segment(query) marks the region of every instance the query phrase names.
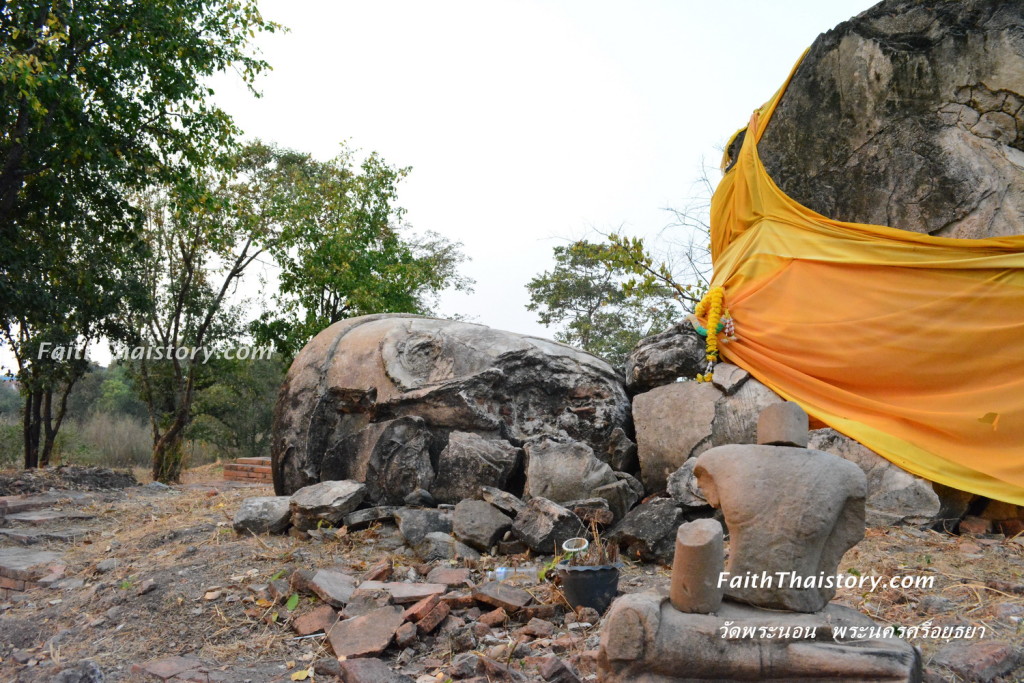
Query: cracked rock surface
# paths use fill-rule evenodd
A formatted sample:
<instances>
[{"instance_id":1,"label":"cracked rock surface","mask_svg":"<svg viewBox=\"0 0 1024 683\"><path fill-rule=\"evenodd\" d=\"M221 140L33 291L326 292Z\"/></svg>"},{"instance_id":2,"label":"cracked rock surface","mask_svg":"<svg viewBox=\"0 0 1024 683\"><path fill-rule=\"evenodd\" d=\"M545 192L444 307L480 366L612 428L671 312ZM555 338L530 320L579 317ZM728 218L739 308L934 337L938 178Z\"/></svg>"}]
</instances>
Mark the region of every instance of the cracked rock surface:
<instances>
[{"instance_id":1,"label":"cracked rock surface","mask_svg":"<svg viewBox=\"0 0 1024 683\"><path fill-rule=\"evenodd\" d=\"M938 1L885 0L817 38L785 93L760 142L759 152L769 174L791 198L832 219L874 224L953 238L979 238L1024 234L1024 31L1024 3L993 0Z\"/></svg>"}]
</instances>

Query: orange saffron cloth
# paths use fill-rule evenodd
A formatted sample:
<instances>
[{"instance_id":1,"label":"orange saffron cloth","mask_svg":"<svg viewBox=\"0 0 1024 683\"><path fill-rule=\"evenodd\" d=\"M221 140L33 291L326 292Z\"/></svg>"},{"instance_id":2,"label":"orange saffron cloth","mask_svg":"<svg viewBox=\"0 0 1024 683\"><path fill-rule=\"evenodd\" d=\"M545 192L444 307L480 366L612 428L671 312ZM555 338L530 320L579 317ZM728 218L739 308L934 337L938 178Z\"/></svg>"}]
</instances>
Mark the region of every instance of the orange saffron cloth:
<instances>
[{"instance_id":1,"label":"orange saffron cloth","mask_svg":"<svg viewBox=\"0 0 1024 683\"><path fill-rule=\"evenodd\" d=\"M743 368L786 399L800 404L811 417L858 441L904 469L934 482L1024 506L1024 236L964 240L936 237L883 226L843 222L828 218L790 199L769 177L758 155L757 143L790 79L751 119L734 166L724 174L711 202L713 286L725 287L725 305L735 321L737 340L719 344L723 358Z\"/></svg>"}]
</instances>

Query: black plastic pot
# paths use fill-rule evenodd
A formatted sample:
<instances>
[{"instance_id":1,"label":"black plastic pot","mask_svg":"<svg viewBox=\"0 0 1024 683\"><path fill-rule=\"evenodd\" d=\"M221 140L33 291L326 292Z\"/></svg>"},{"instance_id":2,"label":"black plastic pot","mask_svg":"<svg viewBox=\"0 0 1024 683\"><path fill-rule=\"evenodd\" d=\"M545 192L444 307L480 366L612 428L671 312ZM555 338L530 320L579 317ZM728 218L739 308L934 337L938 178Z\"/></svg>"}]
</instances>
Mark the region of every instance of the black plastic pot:
<instances>
[{"instance_id":1,"label":"black plastic pot","mask_svg":"<svg viewBox=\"0 0 1024 683\"><path fill-rule=\"evenodd\" d=\"M603 614L617 595L620 564L596 566L572 566L561 562L558 567L562 588L568 602L575 608L583 606L590 607Z\"/></svg>"}]
</instances>

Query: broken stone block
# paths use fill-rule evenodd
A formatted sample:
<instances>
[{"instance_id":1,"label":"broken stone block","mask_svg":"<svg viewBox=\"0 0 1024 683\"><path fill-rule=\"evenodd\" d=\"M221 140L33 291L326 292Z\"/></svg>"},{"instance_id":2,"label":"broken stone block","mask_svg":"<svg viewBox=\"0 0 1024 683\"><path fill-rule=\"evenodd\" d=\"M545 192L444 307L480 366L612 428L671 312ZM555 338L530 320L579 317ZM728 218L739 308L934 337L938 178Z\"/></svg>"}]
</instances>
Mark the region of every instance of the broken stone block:
<instances>
[{"instance_id":1,"label":"broken stone block","mask_svg":"<svg viewBox=\"0 0 1024 683\"><path fill-rule=\"evenodd\" d=\"M518 515L513 524L513 533L536 552L546 554L561 552L561 544L570 538L581 536L585 533L585 528L579 519L570 511L554 502L544 498L538 497L530 500L525 511Z\"/></svg>"},{"instance_id":2,"label":"broken stone block","mask_svg":"<svg viewBox=\"0 0 1024 683\"><path fill-rule=\"evenodd\" d=\"M291 498L291 515L292 525L300 530L316 529L323 521L335 526L349 513L356 509L366 496L366 487L362 484L348 480L327 481L305 487L295 492Z\"/></svg>"},{"instance_id":3,"label":"broken stone block","mask_svg":"<svg viewBox=\"0 0 1024 683\"><path fill-rule=\"evenodd\" d=\"M714 366L712 383L717 388L726 396L732 395L750 378L750 374L745 370L739 367L726 362L720 362Z\"/></svg>"},{"instance_id":4,"label":"broken stone block","mask_svg":"<svg viewBox=\"0 0 1024 683\"><path fill-rule=\"evenodd\" d=\"M357 530L365 528L376 522L393 522L396 513L400 508L396 506L376 506L350 513L343 518L344 524L351 530Z\"/></svg>"},{"instance_id":5,"label":"broken stone block","mask_svg":"<svg viewBox=\"0 0 1024 683\"><path fill-rule=\"evenodd\" d=\"M495 581L486 583L479 586L473 591L473 596L477 601L492 605L503 609L507 612L512 612L523 608L533 600L530 593L522 589L500 582Z\"/></svg>"},{"instance_id":6,"label":"broken stone block","mask_svg":"<svg viewBox=\"0 0 1024 683\"><path fill-rule=\"evenodd\" d=\"M768 405L760 412L757 429L757 444L762 445L788 446L806 448L808 443L808 417L806 413L798 404L788 401Z\"/></svg>"},{"instance_id":7,"label":"broken stone block","mask_svg":"<svg viewBox=\"0 0 1024 683\"><path fill-rule=\"evenodd\" d=\"M715 416L715 406L722 393L710 383L678 382L658 387L635 397L633 404L633 415L636 428L638 455L643 483L647 490L653 493L666 490L668 476L679 468L689 458L710 448Z\"/></svg>"},{"instance_id":8,"label":"broken stone block","mask_svg":"<svg viewBox=\"0 0 1024 683\"><path fill-rule=\"evenodd\" d=\"M457 504L461 500L479 497L482 486L503 489L522 458L522 450L503 440L486 438L474 433L455 431L449 435L447 444L438 457L437 475L430 490L437 500L443 503Z\"/></svg>"},{"instance_id":9,"label":"broken stone block","mask_svg":"<svg viewBox=\"0 0 1024 683\"><path fill-rule=\"evenodd\" d=\"M347 619L352 617L361 616L381 608L391 605L393 601L389 592L382 590L370 590L361 588L357 588L351 595L343 610L343 617Z\"/></svg>"},{"instance_id":10,"label":"broken stone block","mask_svg":"<svg viewBox=\"0 0 1024 683\"><path fill-rule=\"evenodd\" d=\"M927 524L938 517L942 517L941 508L942 501L933 484L902 469L850 438L832 429L820 429L811 431L807 447L836 455L856 464L867 476L866 521L869 526L885 526L903 523L914 524ZM956 499L968 501L974 498L973 494L955 492ZM957 520L968 510L966 501L960 512L954 515Z\"/></svg>"},{"instance_id":11,"label":"broken stone block","mask_svg":"<svg viewBox=\"0 0 1024 683\"><path fill-rule=\"evenodd\" d=\"M587 528L593 523L603 527L610 526L616 519L606 499L601 497L567 501L562 505L577 515Z\"/></svg>"},{"instance_id":12,"label":"broken stone block","mask_svg":"<svg viewBox=\"0 0 1024 683\"><path fill-rule=\"evenodd\" d=\"M327 604L337 607L342 607L348 602L356 588L357 582L355 578L343 573L328 569L320 569L315 572L308 584L310 589Z\"/></svg>"},{"instance_id":13,"label":"broken stone block","mask_svg":"<svg viewBox=\"0 0 1024 683\"><path fill-rule=\"evenodd\" d=\"M254 497L245 499L234 516L233 527L237 533L246 533L251 532L256 534L285 532L289 524L291 515L290 502L291 498L287 496L274 496L272 497Z\"/></svg>"},{"instance_id":14,"label":"broken stone block","mask_svg":"<svg viewBox=\"0 0 1024 683\"><path fill-rule=\"evenodd\" d=\"M431 562L460 559L479 559L480 553L474 549L460 542L450 534L438 532L432 532L427 534L421 542L414 547L415 554L424 562Z\"/></svg>"},{"instance_id":15,"label":"broken stone block","mask_svg":"<svg viewBox=\"0 0 1024 683\"><path fill-rule=\"evenodd\" d=\"M384 651L391 642L397 630L404 622L402 608L395 606L382 608L361 616L338 622L327 633L328 639L337 658L365 657L377 655Z\"/></svg>"},{"instance_id":16,"label":"broken stone block","mask_svg":"<svg viewBox=\"0 0 1024 683\"><path fill-rule=\"evenodd\" d=\"M710 446L734 444L757 444L757 426L760 413L769 406L782 403L783 399L765 385L753 378L748 378L733 394L723 396L716 402L714 421Z\"/></svg>"},{"instance_id":17,"label":"broken stone block","mask_svg":"<svg viewBox=\"0 0 1024 683\"><path fill-rule=\"evenodd\" d=\"M580 683L580 680L564 661L554 655L549 655L541 661L538 667L538 672L546 683Z\"/></svg>"},{"instance_id":18,"label":"broken stone block","mask_svg":"<svg viewBox=\"0 0 1024 683\"><path fill-rule=\"evenodd\" d=\"M375 658L363 658L359 659L351 659L339 662L340 679L346 683L414 683L414 679L390 669L385 662Z\"/></svg>"},{"instance_id":19,"label":"broken stone block","mask_svg":"<svg viewBox=\"0 0 1024 683\"><path fill-rule=\"evenodd\" d=\"M670 599L673 607L679 611L708 614L717 611L722 602L723 590L719 582L724 563L724 531L719 521L711 519L702 519L680 525L677 530L671 580Z\"/></svg>"},{"instance_id":20,"label":"broken stone block","mask_svg":"<svg viewBox=\"0 0 1024 683\"><path fill-rule=\"evenodd\" d=\"M676 533L679 526L684 520L683 514L673 499L659 498L640 505L629 512L618 525L607 534L608 541L618 544L623 554L631 559L639 559L646 562L670 563L674 554Z\"/></svg>"},{"instance_id":21,"label":"broken stone block","mask_svg":"<svg viewBox=\"0 0 1024 683\"><path fill-rule=\"evenodd\" d=\"M398 525L399 531L409 546L414 547L421 543L428 533L438 532L446 534L452 532L452 511L446 510L411 508L400 508L395 515Z\"/></svg>"},{"instance_id":22,"label":"broken stone block","mask_svg":"<svg viewBox=\"0 0 1024 683\"><path fill-rule=\"evenodd\" d=\"M893 637L837 638L835 634L845 628L878 629L881 636L885 632L867 617L851 609L833 604L815 614L785 613L724 601L717 615L685 613L674 609L668 600L649 592L624 595L613 603L602 627L597 661L598 679L604 683L721 681L758 680L789 681L804 680L885 681L920 682L921 660L917 650L906 641Z\"/></svg>"},{"instance_id":23,"label":"broken stone block","mask_svg":"<svg viewBox=\"0 0 1024 683\"><path fill-rule=\"evenodd\" d=\"M485 552L495 545L512 526L512 519L504 514L491 504L481 500L463 500L455 506L452 523L454 535L460 540L472 547Z\"/></svg>"},{"instance_id":24,"label":"broken stone block","mask_svg":"<svg viewBox=\"0 0 1024 683\"><path fill-rule=\"evenodd\" d=\"M531 497L543 497L558 503L592 496L594 489L616 482L616 478L610 466L597 458L591 446L575 441L563 442L546 438L527 443L524 448L527 457L526 478L526 492Z\"/></svg>"},{"instance_id":25,"label":"broken stone block","mask_svg":"<svg viewBox=\"0 0 1024 683\"><path fill-rule=\"evenodd\" d=\"M338 620L338 615L334 608L329 605L321 605L298 617L292 623L292 627L298 635L303 636L322 631L326 633Z\"/></svg>"},{"instance_id":26,"label":"broken stone block","mask_svg":"<svg viewBox=\"0 0 1024 683\"><path fill-rule=\"evenodd\" d=\"M689 321L682 321L665 332L642 339L627 357L625 364L626 387L631 394L649 391L657 387L674 383L680 378L691 378L703 371L706 364L705 355L706 340L696 332Z\"/></svg>"},{"instance_id":27,"label":"broken stone block","mask_svg":"<svg viewBox=\"0 0 1024 683\"><path fill-rule=\"evenodd\" d=\"M703 495L693 472L697 459L693 457L684 463L681 467L669 476L667 489L670 496L679 504L686 507L706 507L708 504Z\"/></svg>"},{"instance_id":28,"label":"broken stone block","mask_svg":"<svg viewBox=\"0 0 1024 683\"><path fill-rule=\"evenodd\" d=\"M958 640L945 645L932 657L931 664L944 667L968 681L991 681L997 678L1011 673L1021 659L1021 655L1010 642L983 640L985 641Z\"/></svg>"},{"instance_id":29,"label":"broken stone block","mask_svg":"<svg viewBox=\"0 0 1024 683\"><path fill-rule=\"evenodd\" d=\"M381 590L386 591L392 596L392 600L397 604L415 603L433 594L444 594L447 588L444 584L426 583L388 582L366 581L359 585L360 590Z\"/></svg>"},{"instance_id":30,"label":"broken stone block","mask_svg":"<svg viewBox=\"0 0 1024 683\"><path fill-rule=\"evenodd\" d=\"M448 604L443 602L438 602L430 611L417 621L417 629L420 634L428 634L433 632L448 616L451 610Z\"/></svg>"},{"instance_id":31,"label":"broken stone block","mask_svg":"<svg viewBox=\"0 0 1024 683\"><path fill-rule=\"evenodd\" d=\"M176 656L171 656L152 660L132 666L132 672L137 675L153 676L163 681L183 673L202 666L202 662L196 658Z\"/></svg>"},{"instance_id":32,"label":"broken stone block","mask_svg":"<svg viewBox=\"0 0 1024 683\"><path fill-rule=\"evenodd\" d=\"M491 487L483 486L480 489L480 494L483 500L493 505L513 519L526 508L526 504L516 496L505 491Z\"/></svg>"},{"instance_id":33,"label":"broken stone block","mask_svg":"<svg viewBox=\"0 0 1024 683\"><path fill-rule=\"evenodd\" d=\"M864 537L866 479L861 469L849 461L823 452L800 448L752 445L719 446L699 456L694 471L709 504L722 509L730 535L729 580L725 595L758 606L812 613L823 608L835 594L835 587L818 581L806 586L807 578L835 575L842 555ZM757 579L765 572L773 577L785 572L786 580L777 578L768 585Z\"/></svg>"},{"instance_id":34,"label":"broken stone block","mask_svg":"<svg viewBox=\"0 0 1024 683\"><path fill-rule=\"evenodd\" d=\"M599 487L592 491L593 496L604 499L613 515L614 520L621 520L626 514L642 497L642 486L636 479L625 473L616 473L618 479L613 483ZM640 493L636 490L634 483L639 485Z\"/></svg>"},{"instance_id":35,"label":"broken stone block","mask_svg":"<svg viewBox=\"0 0 1024 683\"><path fill-rule=\"evenodd\" d=\"M426 577L426 581L430 583L436 583L443 584L449 587L458 587L471 585L470 570L466 568L439 567L432 568Z\"/></svg>"}]
</instances>

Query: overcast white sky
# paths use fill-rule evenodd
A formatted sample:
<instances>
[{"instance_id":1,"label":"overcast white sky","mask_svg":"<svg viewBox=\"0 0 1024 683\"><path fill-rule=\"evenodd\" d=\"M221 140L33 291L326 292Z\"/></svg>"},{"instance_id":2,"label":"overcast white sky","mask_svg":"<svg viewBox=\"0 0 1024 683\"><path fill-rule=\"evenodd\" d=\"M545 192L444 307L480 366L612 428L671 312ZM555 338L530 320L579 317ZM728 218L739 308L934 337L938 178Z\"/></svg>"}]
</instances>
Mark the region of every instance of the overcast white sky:
<instances>
[{"instance_id":1,"label":"overcast white sky","mask_svg":"<svg viewBox=\"0 0 1024 683\"><path fill-rule=\"evenodd\" d=\"M800 54L821 33L874 4L869 0L637 0L629 3L592 0L359 0L260 0L263 15L290 28L289 33L259 36L257 44L274 69L256 83L263 96L255 100L232 74L214 80L216 99L248 135L329 159L343 140L366 152L377 150L389 163L414 169L401 186L400 200L414 229L433 230L462 243L469 260L463 272L476 281L475 293L443 296L440 314L460 313L488 326L551 337L527 309L526 282L553 265L552 247L597 229L655 237L671 219L664 207L684 207L704 161L716 168L724 141L779 87ZM89 355L103 364L109 361L107 349L95 347Z\"/></svg>"},{"instance_id":2,"label":"overcast white sky","mask_svg":"<svg viewBox=\"0 0 1024 683\"><path fill-rule=\"evenodd\" d=\"M363 0L261 0L263 15L290 28L290 33L260 37L258 44L275 70L258 81L264 97L255 100L232 79L217 79L217 99L248 135L330 159L343 139L362 151L376 150L393 165L413 167L399 194L411 225L461 241L470 260L463 271L477 281L474 294L444 296L440 312L465 314L495 328L551 336L526 309L528 279L552 266L551 247L593 229L654 236L671 220L663 207L685 205L703 158L717 168L721 145L781 83L800 54L819 34L874 4L868 0L718 0L642 0L634 2L495 0L482 1Z\"/></svg>"}]
</instances>

